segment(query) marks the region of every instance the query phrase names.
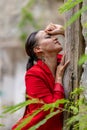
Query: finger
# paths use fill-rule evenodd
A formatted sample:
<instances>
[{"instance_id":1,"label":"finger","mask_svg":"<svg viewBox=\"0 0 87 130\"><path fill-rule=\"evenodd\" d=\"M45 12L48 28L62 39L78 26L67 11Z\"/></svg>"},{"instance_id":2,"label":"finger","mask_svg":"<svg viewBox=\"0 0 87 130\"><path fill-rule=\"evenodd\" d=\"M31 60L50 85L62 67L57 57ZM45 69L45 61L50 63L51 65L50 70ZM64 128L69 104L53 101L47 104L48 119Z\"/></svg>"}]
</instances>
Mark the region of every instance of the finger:
<instances>
[{"instance_id":1,"label":"finger","mask_svg":"<svg viewBox=\"0 0 87 130\"><path fill-rule=\"evenodd\" d=\"M55 24L56 27L61 30L64 30L64 27L61 25Z\"/></svg>"},{"instance_id":2,"label":"finger","mask_svg":"<svg viewBox=\"0 0 87 130\"><path fill-rule=\"evenodd\" d=\"M46 30L45 32L48 34L55 35L54 30Z\"/></svg>"},{"instance_id":3,"label":"finger","mask_svg":"<svg viewBox=\"0 0 87 130\"><path fill-rule=\"evenodd\" d=\"M53 25L52 21L49 25Z\"/></svg>"},{"instance_id":4,"label":"finger","mask_svg":"<svg viewBox=\"0 0 87 130\"><path fill-rule=\"evenodd\" d=\"M70 61L69 59L64 65L63 68L64 69L69 65Z\"/></svg>"},{"instance_id":5,"label":"finger","mask_svg":"<svg viewBox=\"0 0 87 130\"><path fill-rule=\"evenodd\" d=\"M55 27L51 25L45 29L47 31L51 31L55 29Z\"/></svg>"},{"instance_id":6,"label":"finger","mask_svg":"<svg viewBox=\"0 0 87 130\"><path fill-rule=\"evenodd\" d=\"M64 32L61 31L57 29L53 29L51 33L53 34L51 35L64 35Z\"/></svg>"},{"instance_id":7,"label":"finger","mask_svg":"<svg viewBox=\"0 0 87 130\"><path fill-rule=\"evenodd\" d=\"M58 30L54 29L55 30L46 30L45 32L49 34L56 35L60 34L60 31L58 34Z\"/></svg>"},{"instance_id":8,"label":"finger","mask_svg":"<svg viewBox=\"0 0 87 130\"><path fill-rule=\"evenodd\" d=\"M51 28L45 29L45 33L46 32L54 30L50 27Z\"/></svg>"},{"instance_id":9,"label":"finger","mask_svg":"<svg viewBox=\"0 0 87 130\"><path fill-rule=\"evenodd\" d=\"M50 25L56 28L56 25L52 23L50 23Z\"/></svg>"},{"instance_id":10,"label":"finger","mask_svg":"<svg viewBox=\"0 0 87 130\"><path fill-rule=\"evenodd\" d=\"M48 31L50 30L46 30L44 31L48 34L51 34L52 30Z\"/></svg>"},{"instance_id":11,"label":"finger","mask_svg":"<svg viewBox=\"0 0 87 130\"><path fill-rule=\"evenodd\" d=\"M54 30L52 28L48 28L48 29L43 30L47 33L49 33Z\"/></svg>"},{"instance_id":12,"label":"finger","mask_svg":"<svg viewBox=\"0 0 87 130\"><path fill-rule=\"evenodd\" d=\"M64 65L65 61L65 54L64 54L61 60L60 64L63 65Z\"/></svg>"},{"instance_id":13,"label":"finger","mask_svg":"<svg viewBox=\"0 0 87 130\"><path fill-rule=\"evenodd\" d=\"M45 30L49 30L51 27L52 30L56 28L56 26L52 23L50 23L46 28Z\"/></svg>"}]
</instances>

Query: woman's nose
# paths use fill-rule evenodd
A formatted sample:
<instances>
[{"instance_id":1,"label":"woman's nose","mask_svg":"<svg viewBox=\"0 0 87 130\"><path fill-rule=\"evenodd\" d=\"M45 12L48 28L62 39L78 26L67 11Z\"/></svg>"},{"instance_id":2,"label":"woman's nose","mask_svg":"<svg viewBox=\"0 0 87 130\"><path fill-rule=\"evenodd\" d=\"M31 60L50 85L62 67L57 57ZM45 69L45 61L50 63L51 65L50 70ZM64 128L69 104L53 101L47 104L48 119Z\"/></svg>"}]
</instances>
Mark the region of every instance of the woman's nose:
<instances>
[{"instance_id":1,"label":"woman's nose","mask_svg":"<svg viewBox=\"0 0 87 130\"><path fill-rule=\"evenodd\" d=\"M57 37L53 37L53 40L58 40L58 38Z\"/></svg>"}]
</instances>

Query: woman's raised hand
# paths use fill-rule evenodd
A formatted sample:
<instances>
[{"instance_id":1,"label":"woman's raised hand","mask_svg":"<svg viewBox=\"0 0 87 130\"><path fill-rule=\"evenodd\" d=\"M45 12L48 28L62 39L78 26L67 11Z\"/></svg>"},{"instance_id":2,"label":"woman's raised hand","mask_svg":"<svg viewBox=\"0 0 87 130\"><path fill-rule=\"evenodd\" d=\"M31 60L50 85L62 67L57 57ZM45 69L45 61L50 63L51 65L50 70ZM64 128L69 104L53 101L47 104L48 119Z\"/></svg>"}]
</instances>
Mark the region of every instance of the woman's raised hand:
<instances>
[{"instance_id":1,"label":"woman's raised hand","mask_svg":"<svg viewBox=\"0 0 87 130\"><path fill-rule=\"evenodd\" d=\"M56 35L61 34L59 35L64 35L64 29L62 25L60 25L51 23L46 27L45 32L52 35Z\"/></svg>"},{"instance_id":2,"label":"woman's raised hand","mask_svg":"<svg viewBox=\"0 0 87 130\"><path fill-rule=\"evenodd\" d=\"M67 67L70 62L69 60L65 62L65 56L64 54L60 63L57 67L56 71L56 75L55 82L57 83L61 83L62 85L62 81L64 74L64 73Z\"/></svg>"}]
</instances>

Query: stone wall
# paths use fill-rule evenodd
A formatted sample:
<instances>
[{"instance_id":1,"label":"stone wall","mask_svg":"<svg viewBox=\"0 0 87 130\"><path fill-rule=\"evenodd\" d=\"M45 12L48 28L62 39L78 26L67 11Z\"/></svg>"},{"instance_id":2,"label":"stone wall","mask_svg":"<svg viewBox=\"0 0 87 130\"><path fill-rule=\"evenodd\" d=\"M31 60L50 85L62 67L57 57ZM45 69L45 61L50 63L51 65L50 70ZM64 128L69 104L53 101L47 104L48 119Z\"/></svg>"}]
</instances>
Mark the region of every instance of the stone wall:
<instances>
[{"instance_id":1,"label":"stone wall","mask_svg":"<svg viewBox=\"0 0 87 130\"><path fill-rule=\"evenodd\" d=\"M10 106L18 103L25 100L25 89L24 78L26 65L27 59L24 48L23 49L22 43L19 38L20 31L18 29L18 24L20 20L21 16L21 11L22 7L24 7L29 0L0 0L0 114L2 111L1 107L2 108L5 106ZM50 0L46 0L40 1L42 0L37 0L31 10L31 12L34 14L35 20L36 18L38 23L39 21L42 27L43 27L47 25L47 24L51 22L58 23L63 25L64 23L63 15L60 15L58 12L58 8L63 2L63 0L54 0L56 1ZM5 127L0 128L0 130L10 130L13 124L23 115L24 109L24 107L22 110L17 112L17 113L10 115L11 114L6 114L4 118L0 118L0 123L6 124L5 125ZM28 28L29 34L31 30L36 30L31 26L33 25L29 24Z\"/></svg>"},{"instance_id":2,"label":"stone wall","mask_svg":"<svg viewBox=\"0 0 87 130\"><path fill-rule=\"evenodd\" d=\"M85 62L83 66L84 71L82 75L81 81L81 85L85 87L85 94L84 92L86 99L87 97L87 62ZM85 50L85 54L87 54L87 28L84 28L84 26L82 32L84 37L85 43L85 47L86 45ZM87 23L87 11L86 11L82 14L81 21L82 25L85 23ZM87 0L83 0L83 7L86 6L87 6Z\"/></svg>"}]
</instances>

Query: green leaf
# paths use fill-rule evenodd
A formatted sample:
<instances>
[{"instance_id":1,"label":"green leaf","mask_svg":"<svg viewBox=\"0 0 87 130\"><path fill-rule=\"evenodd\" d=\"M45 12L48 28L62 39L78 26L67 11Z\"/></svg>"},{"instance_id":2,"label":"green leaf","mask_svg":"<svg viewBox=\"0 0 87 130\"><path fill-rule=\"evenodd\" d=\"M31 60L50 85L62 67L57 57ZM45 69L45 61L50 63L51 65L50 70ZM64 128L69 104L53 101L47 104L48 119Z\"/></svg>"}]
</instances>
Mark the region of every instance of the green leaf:
<instances>
[{"instance_id":1,"label":"green leaf","mask_svg":"<svg viewBox=\"0 0 87 130\"><path fill-rule=\"evenodd\" d=\"M47 122L47 120L54 116L55 115L59 113L59 109L58 111L50 113L44 118L46 119L43 119L43 120L39 122L35 125L32 127L28 129L30 130L36 130L36 128L38 128L42 125Z\"/></svg>"},{"instance_id":2,"label":"green leaf","mask_svg":"<svg viewBox=\"0 0 87 130\"><path fill-rule=\"evenodd\" d=\"M82 13L87 10L87 6L85 6L83 7L72 16L65 25L65 29L67 27L76 21L81 15L81 13Z\"/></svg>"},{"instance_id":3,"label":"green leaf","mask_svg":"<svg viewBox=\"0 0 87 130\"><path fill-rule=\"evenodd\" d=\"M82 27L87 28L87 22L82 25L84 26Z\"/></svg>"},{"instance_id":4,"label":"green leaf","mask_svg":"<svg viewBox=\"0 0 87 130\"><path fill-rule=\"evenodd\" d=\"M81 8L80 10L73 15L68 21L65 25L65 28L72 24L73 23L80 17L82 10Z\"/></svg>"},{"instance_id":5,"label":"green leaf","mask_svg":"<svg viewBox=\"0 0 87 130\"><path fill-rule=\"evenodd\" d=\"M83 54L79 60L78 64L81 65L87 61L87 54L84 54L84 56Z\"/></svg>"},{"instance_id":6,"label":"green leaf","mask_svg":"<svg viewBox=\"0 0 87 130\"><path fill-rule=\"evenodd\" d=\"M63 13L68 11L78 4L82 2L84 0L74 0L76 1L72 0L68 0L62 7L61 6L59 10L61 14L62 13ZM85 6L80 9L79 10L78 12L77 12L72 16L71 17L65 25L65 28L72 24L74 22L81 16L81 14L87 10L87 6Z\"/></svg>"},{"instance_id":7,"label":"green leaf","mask_svg":"<svg viewBox=\"0 0 87 130\"><path fill-rule=\"evenodd\" d=\"M29 23L33 25L33 28L34 26L37 30L39 27L38 23L37 25L36 22L36 21L32 13L33 12L30 12L27 8L23 7L25 8L22 8L22 19L19 24L19 27L23 27L26 26L27 23Z\"/></svg>"},{"instance_id":8,"label":"green leaf","mask_svg":"<svg viewBox=\"0 0 87 130\"><path fill-rule=\"evenodd\" d=\"M7 107L4 108L3 114L8 113L8 112L13 113L22 108L30 104L37 103L39 103L39 100L37 99L31 99L33 100L28 100L13 106Z\"/></svg>"},{"instance_id":9,"label":"green leaf","mask_svg":"<svg viewBox=\"0 0 87 130\"><path fill-rule=\"evenodd\" d=\"M80 88L75 88L73 92L69 93L72 95L76 95L81 94L84 90L84 88L82 87L78 87Z\"/></svg>"},{"instance_id":10,"label":"green leaf","mask_svg":"<svg viewBox=\"0 0 87 130\"><path fill-rule=\"evenodd\" d=\"M70 106L70 109L73 110L73 114L77 114L79 110L78 109L78 108L74 106Z\"/></svg>"},{"instance_id":11,"label":"green leaf","mask_svg":"<svg viewBox=\"0 0 87 130\"><path fill-rule=\"evenodd\" d=\"M28 9L32 7L34 4L36 0L29 0L29 1L26 6L27 9L28 7Z\"/></svg>"},{"instance_id":12,"label":"green leaf","mask_svg":"<svg viewBox=\"0 0 87 130\"><path fill-rule=\"evenodd\" d=\"M26 32L22 32L20 36L20 39L23 41L25 41L27 37L27 33Z\"/></svg>"},{"instance_id":13,"label":"green leaf","mask_svg":"<svg viewBox=\"0 0 87 130\"><path fill-rule=\"evenodd\" d=\"M79 98L78 103L79 106L83 105L85 100L85 97L81 98Z\"/></svg>"},{"instance_id":14,"label":"green leaf","mask_svg":"<svg viewBox=\"0 0 87 130\"><path fill-rule=\"evenodd\" d=\"M82 0L68 0L68 1L64 3L66 4L62 4L64 5L60 7L59 10L60 13L63 13L68 11L78 4L84 1Z\"/></svg>"},{"instance_id":15,"label":"green leaf","mask_svg":"<svg viewBox=\"0 0 87 130\"><path fill-rule=\"evenodd\" d=\"M3 118L5 116L1 115L0 114L0 118Z\"/></svg>"},{"instance_id":16,"label":"green leaf","mask_svg":"<svg viewBox=\"0 0 87 130\"><path fill-rule=\"evenodd\" d=\"M4 127L5 125L4 124L0 124L0 127Z\"/></svg>"},{"instance_id":17,"label":"green leaf","mask_svg":"<svg viewBox=\"0 0 87 130\"><path fill-rule=\"evenodd\" d=\"M71 125L75 122L80 120L79 119L81 118L81 115L78 115L70 117L67 121L67 125Z\"/></svg>"},{"instance_id":18,"label":"green leaf","mask_svg":"<svg viewBox=\"0 0 87 130\"><path fill-rule=\"evenodd\" d=\"M17 127L15 130L20 130L22 128L31 121L34 116L38 114L41 110L42 109L37 109L39 110L34 111L32 115L30 115L28 114L26 118L25 117Z\"/></svg>"}]
</instances>

